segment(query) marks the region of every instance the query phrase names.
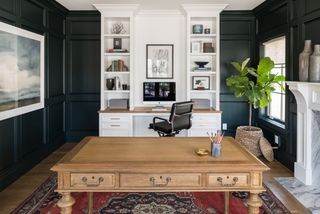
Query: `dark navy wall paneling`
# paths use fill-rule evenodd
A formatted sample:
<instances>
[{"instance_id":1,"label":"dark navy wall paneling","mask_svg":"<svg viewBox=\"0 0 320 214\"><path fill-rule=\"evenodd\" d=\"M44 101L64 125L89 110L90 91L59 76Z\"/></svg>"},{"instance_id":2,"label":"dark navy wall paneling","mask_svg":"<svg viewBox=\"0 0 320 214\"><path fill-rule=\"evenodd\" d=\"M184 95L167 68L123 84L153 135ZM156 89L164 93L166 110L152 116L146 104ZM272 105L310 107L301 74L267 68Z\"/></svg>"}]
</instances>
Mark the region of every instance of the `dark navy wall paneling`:
<instances>
[{"instance_id":1,"label":"dark navy wall paneling","mask_svg":"<svg viewBox=\"0 0 320 214\"><path fill-rule=\"evenodd\" d=\"M226 134L230 135L234 135L237 127L241 125L248 125L248 120L249 110L247 102L239 98L235 98L233 94L226 85L226 78L237 72L229 62L236 61L240 62L247 58L251 58L253 61L254 53L254 43L255 21L252 11L240 11L242 12L234 11L226 11L221 13L221 43L220 41L221 49L220 59L221 79L220 90L221 110L223 111L222 118L222 123L227 123L228 129Z\"/></svg>"},{"instance_id":2,"label":"dark navy wall paneling","mask_svg":"<svg viewBox=\"0 0 320 214\"><path fill-rule=\"evenodd\" d=\"M258 49L261 43L267 39L282 35L287 35L287 45L286 49L287 59L287 66L286 77L287 81L298 81L298 57L304 46L304 40L311 39L314 44L320 44L320 16L320 0L268 0L254 10L257 21L257 28L259 29L256 35L257 41L256 48L257 58L260 54ZM275 151L276 158L289 168L293 170L294 163L296 160L296 149L297 117L296 100L288 88L286 91L286 116L285 129L282 129L260 117L256 118L259 126L263 128L265 136L272 142L274 141L274 134L278 135L280 139L279 149Z\"/></svg>"},{"instance_id":3,"label":"dark navy wall paneling","mask_svg":"<svg viewBox=\"0 0 320 214\"><path fill-rule=\"evenodd\" d=\"M41 34L45 36L45 108L12 118L0 122L0 191L6 186L16 179L53 151L65 142L64 123L64 103L65 99L64 88L64 47L65 39L64 28L67 11L65 8L53 1L41 0L0 0L0 21L37 33Z\"/></svg>"},{"instance_id":4,"label":"dark navy wall paneling","mask_svg":"<svg viewBox=\"0 0 320 214\"><path fill-rule=\"evenodd\" d=\"M84 137L90 135L98 135L98 111L100 108L100 64L101 66L100 55L101 50L100 47L101 41L100 34L100 13L93 11L85 11L83 12L70 12L67 19L66 68L66 135L67 141L79 141Z\"/></svg>"}]
</instances>

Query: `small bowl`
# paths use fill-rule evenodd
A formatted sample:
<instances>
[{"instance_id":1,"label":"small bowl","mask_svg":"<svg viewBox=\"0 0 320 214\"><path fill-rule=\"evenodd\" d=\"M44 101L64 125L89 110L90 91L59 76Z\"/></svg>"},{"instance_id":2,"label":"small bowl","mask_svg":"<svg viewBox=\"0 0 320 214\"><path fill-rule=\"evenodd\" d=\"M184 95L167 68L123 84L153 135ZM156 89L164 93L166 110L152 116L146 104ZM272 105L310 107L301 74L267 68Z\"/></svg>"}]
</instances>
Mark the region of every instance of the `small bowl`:
<instances>
[{"instance_id":1,"label":"small bowl","mask_svg":"<svg viewBox=\"0 0 320 214\"><path fill-rule=\"evenodd\" d=\"M195 61L194 63L200 67L198 68L205 68L203 67L209 63L210 62L204 61Z\"/></svg>"},{"instance_id":2,"label":"small bowl","mask_svg":"<svg viewBox=\"0 0 320 214\"><path fill-rule=\"evenodd\" d=\"M196 150L195 148L195 153L200 156L205 156L209 154L209 150L201 148L197 148Z\"/></svg>"}]
</instances>

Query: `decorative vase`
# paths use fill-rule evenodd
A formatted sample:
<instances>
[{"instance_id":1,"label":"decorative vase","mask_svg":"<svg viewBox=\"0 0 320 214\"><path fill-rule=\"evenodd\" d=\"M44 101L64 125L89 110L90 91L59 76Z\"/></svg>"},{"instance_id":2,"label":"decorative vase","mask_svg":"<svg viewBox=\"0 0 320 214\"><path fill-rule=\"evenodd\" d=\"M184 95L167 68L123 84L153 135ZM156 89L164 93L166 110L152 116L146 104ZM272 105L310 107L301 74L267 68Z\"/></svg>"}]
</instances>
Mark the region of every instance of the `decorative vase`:
<instances>
[{"instance_id":1,"label":"decorative vase","mask_svg":"<svg viewBox=\"0 0 320 214\"><path fill-rule=\"evenodd\" d=\"M314 51L312 55L310 57L310 63L309 78L310 82L320 82L320 45L315 45L314 47Z\"/></svg>"},{"instance_id":2,"label":"decorative vase","mask_svg":"<svg viewBox=\"0 0 320 214\"><path fill-rule=\"evenodd\" d=\"M252 126L239 126L236 131L236 133L235 140L236 140L241 144L249 151L257 157L261 156L262 155L259 144L260 138L263 137L263 133L261 128L256 127Z\"/></svg>"},{"instance_id":3,"label":"decorative vase","mask_svg":"<svg viewBox=\"0 0 320 214\"><path fill-rule=\"evenodd\" d=\"M115 81L114 78L110 78L106 79L106 86L108 90L113 90L115 85Z\"/></svg>"},{"instance_id":4,"label":"decorative vase","mask_svg":"<svg viewBox=\"0 0 320 214\"><path fill-rule=\"evenodd\" d=\"M306 40L305 43L304 49L299 55L299 80L302 82L307 82L309 78L309 62L310 56L312 52L311 44L311 40Z\"/></svg>"}]
</instances>

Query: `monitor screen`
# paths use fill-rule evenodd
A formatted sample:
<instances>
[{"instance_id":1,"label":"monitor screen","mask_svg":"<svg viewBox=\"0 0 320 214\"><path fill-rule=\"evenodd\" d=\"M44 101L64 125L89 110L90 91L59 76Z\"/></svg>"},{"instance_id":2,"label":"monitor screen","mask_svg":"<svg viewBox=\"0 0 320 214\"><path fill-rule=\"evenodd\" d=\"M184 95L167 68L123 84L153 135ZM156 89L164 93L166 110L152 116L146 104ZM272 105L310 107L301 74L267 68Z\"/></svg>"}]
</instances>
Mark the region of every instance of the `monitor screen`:
<instances>
[{"instance_id":1,"label":"monitor screen","mask_svg":"<svg viewBox=\"0 0 320 214\"><path fill-rule=\"evenodd\" d=\"M169 101L175 101L176 99L176 97L175 82L144 82L143 85L143 101L152 101L156 102Z\"/></svg>"}]
</instances>

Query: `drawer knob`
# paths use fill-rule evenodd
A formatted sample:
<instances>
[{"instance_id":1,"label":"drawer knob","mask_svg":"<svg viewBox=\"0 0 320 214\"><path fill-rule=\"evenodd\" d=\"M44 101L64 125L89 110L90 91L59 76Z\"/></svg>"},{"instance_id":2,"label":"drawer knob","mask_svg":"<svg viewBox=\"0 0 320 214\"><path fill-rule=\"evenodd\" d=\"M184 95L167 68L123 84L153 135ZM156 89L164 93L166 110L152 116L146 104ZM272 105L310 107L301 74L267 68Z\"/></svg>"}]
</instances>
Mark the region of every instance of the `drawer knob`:
<instances>
[{"instance_id":1,"label":"drawer knob","mask_svg":"<svg viewBox=\"0 0 320 214\"><path fill-rule=\"evenodd\" d=\"M222 177L218 177L217 180L222 186L228 187L235 186L239 179L237 178L239 177L235 177L233 178L231 183L225 183L223 182L223 178ZM228 175L227 180L229 177Z\"/></svg>"},{"instance_id":2,"label":"drawer knob","mask_svg":"<svg viewBox=\"0 0 320 214\"><path fill-rule=\"evenodd\" d=\"M104 179L103 177L99 177L96 181L95 178L96 177L92 176L92 181L88 181L87 177L82 177L82 181L87 185L85 186L92 187L96 187L100 185L104 180Z\"/></svg>"},{"instance_id":3,"label":"drawer knob","mask_svg":"<svg viewBox=\"0 0 320 214\"><path fill-rule=\"evenodd\" d=\"M151 182L152 186L159 187L164 187L168 186L169 182L171 181L171 177L168 177L164 180L167 182L163 183L157 183L155 178L154 177L150 177L149 181ZM162 176L160 176L160 179L162 179Z\"/></svg>"}]
</instances>

